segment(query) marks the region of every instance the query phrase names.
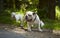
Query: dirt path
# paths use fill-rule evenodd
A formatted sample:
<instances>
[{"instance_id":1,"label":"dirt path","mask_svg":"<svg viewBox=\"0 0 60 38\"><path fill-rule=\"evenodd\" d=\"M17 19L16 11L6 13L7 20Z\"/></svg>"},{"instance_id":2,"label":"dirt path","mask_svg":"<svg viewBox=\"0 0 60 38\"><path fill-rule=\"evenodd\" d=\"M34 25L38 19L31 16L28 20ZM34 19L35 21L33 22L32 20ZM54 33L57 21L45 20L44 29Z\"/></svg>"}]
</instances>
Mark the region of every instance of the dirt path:
<instances>
[{"instance_id":1,"label":"dirt path","mask_svg":"<svg viewBox=\"0 0 60 38\"><path fill-rule=\"evenodd\" d=\"M19 27L14 27L8 24L0 24L0 38L60 38L60 36L57 36L51 33L52 32L46 32L48 31L44 32L33 31L29 32L25 31Z\"/></svg>"}]
</instances>

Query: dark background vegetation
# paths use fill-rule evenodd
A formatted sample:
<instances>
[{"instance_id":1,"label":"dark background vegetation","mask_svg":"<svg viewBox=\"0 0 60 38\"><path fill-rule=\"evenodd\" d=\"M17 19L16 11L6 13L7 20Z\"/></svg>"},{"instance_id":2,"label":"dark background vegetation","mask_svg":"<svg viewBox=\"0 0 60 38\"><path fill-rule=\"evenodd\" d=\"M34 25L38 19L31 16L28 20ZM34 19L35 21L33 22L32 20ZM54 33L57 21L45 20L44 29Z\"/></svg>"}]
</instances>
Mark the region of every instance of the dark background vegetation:
<instances>
[{"instance_id":1,"label":"dark background vegetation","mask_svg":"<svg viewBox=\"0 0 60 38\"><path fill-rule=\"evenodd\" d=\"M37 12L38 16L39 14L40 19L44 21L45 25L45 28L54 29L60 29L60 0L0 0L0 23L12 24L16 24L16 22L11 19L11 12L22 13L24 14L26 11L32 11ZM18 23L17 25L19 25Z\"/></svg>"}]
</instances>

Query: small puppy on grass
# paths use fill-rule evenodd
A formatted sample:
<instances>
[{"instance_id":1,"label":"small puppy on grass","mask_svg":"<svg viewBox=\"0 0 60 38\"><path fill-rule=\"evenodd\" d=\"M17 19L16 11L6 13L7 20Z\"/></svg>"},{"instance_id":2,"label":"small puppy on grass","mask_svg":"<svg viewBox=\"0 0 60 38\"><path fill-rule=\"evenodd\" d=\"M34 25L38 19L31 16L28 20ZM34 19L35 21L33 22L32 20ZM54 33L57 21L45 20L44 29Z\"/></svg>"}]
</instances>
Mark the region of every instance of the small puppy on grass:
<instances>
[{"instance_id":1,"label":"small puppy on grass","mask_svg":"<svg viewBox=\"0 0 60 38\"><path fill-rule=\"evenodd\" d=\"M38 25L38 30L40 31L44 31L40 28L44 26L44 25L43 21L40 20L38 15L34 12L30 11L27 11L25 15L25 19L27 23L28 31L31 31L31 26L36 25Z\"/></svg>"}]
</instances>

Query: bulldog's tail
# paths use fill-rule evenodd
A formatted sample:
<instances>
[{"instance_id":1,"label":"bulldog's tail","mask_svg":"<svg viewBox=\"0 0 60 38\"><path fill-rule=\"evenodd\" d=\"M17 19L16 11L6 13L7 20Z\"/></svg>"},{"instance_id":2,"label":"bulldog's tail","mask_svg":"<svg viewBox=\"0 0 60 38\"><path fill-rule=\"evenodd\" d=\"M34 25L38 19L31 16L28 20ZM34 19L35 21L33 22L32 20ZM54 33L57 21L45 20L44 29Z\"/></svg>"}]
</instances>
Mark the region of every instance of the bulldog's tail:
<instances>
[{"instance_id":1,"label":"bulldog's tail","mask_svg":"<svg viewBox=\"0 0 60 38\"><path fill-rule=\"evenodd\" d=\"M41 27L43 27L44 26L44 22L42 21L40 21Z\"/></svg>"}]
</instances>

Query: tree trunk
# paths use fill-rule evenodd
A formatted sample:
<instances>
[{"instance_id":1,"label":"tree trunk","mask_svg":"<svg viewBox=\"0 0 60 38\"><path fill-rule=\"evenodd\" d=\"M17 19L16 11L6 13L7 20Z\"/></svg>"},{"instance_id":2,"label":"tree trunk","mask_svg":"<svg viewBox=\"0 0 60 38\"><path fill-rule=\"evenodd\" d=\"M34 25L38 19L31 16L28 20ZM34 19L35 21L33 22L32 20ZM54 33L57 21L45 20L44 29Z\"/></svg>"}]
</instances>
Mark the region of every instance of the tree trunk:
<instances>
[{"instance_id":1,"label":"tree trunk","mask_svg":"<svg viewBox=\"0 0 60 38\"><path fill-rule=\"evenodd\" d=\"M55 10L56 0L39 0L38 9L40 9L44 8L46 5L48 9L47 11L49 11L45 14L48 14L46 16L50 19L55 19ZM37 10L39 11L41 10Z\"/></svg>"},{"instance_id":2,"label":"tree trunk","mask_svg":"<svg viewBox=\"0 0 60 38\"><path fill-rule=\"evenodd\" d=\"M2 12L4 8L3 7L3 0L0 0L0 12Z\"/></svg>"},{"instance_id":3,"label":"tree trunk","mask_svg":"<svg viewBox=\"0 0 60 38\"><path fill-rule=\"evenodd\" d=\"M15 0L13 0L13 9L15 10L16 9L15 4Z\"/></svg>"},{"instance_id":4,"label":"tree trunk","mask_svg":"<svg viewBox=\"0 0 60 38\"><path fill-rule=\"evenodd\" d=\"M39 9L41 9L45 6L47 5L47 0L39 0L39 4L38 5Z\"/></svg>"},{"instance_id":5,"label":"tree trunk","mask_svg":"<svg viewBox=\"0 0 60 38\"><path fill-rule=\"evenodd\" d=\"M54 0L49 0L48 3L48 18L51 19L55 19L55 9L56 1Z\"/></svg>"}]
</instances>

